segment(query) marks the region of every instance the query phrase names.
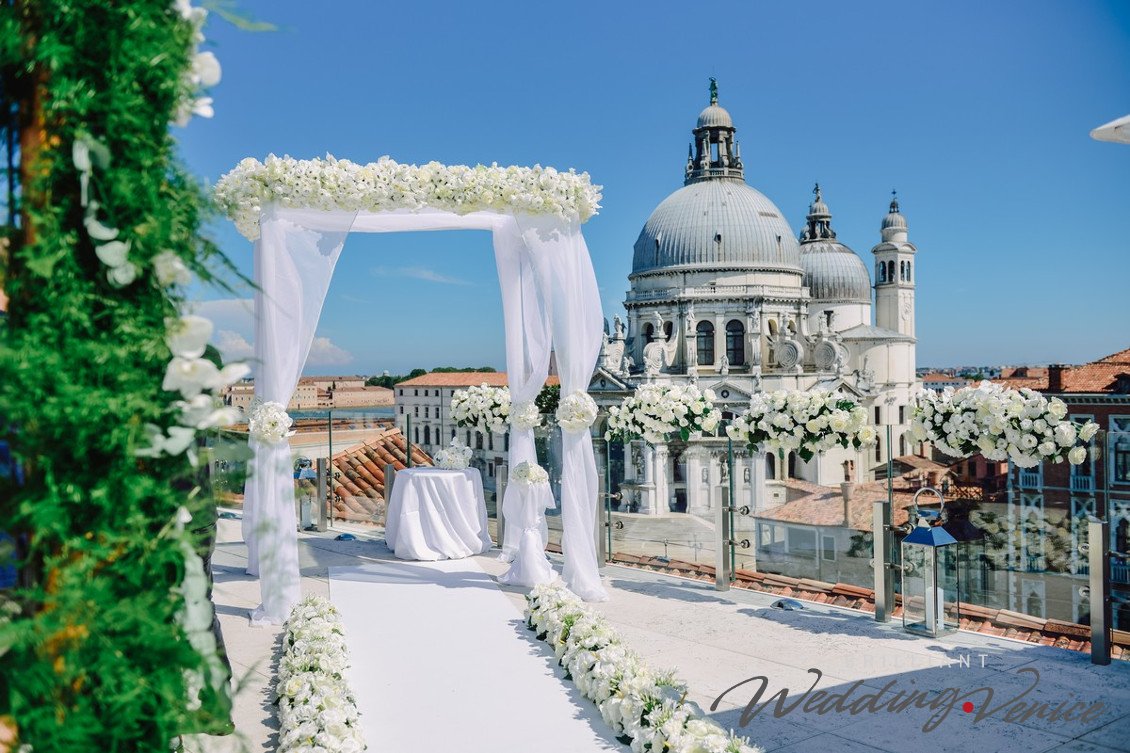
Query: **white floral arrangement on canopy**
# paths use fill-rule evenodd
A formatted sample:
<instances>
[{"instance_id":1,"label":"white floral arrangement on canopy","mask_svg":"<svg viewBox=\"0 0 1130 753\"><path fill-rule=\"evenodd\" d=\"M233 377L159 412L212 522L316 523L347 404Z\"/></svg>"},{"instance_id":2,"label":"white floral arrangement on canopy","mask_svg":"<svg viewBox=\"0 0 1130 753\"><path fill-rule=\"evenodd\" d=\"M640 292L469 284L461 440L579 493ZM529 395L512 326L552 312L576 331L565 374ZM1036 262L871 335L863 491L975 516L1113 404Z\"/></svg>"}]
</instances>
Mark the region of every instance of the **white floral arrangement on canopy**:
<instances>
[{"instance_id":1,"label":"white floral arrangement on canopy","mask_svg":"<svg viewBox=\"0 0 1130 753\"><path fill-rule=\"evenodd\" d=\"M433 459L437 468L456 470L466 469L469 465L472 455L472 449L457 438L453 438L449 447L440 450L436 452Z\"/></svg>"},{"instance_id":2,"label":"white floral arrangement on canopy","mask_svg":"<svg viewBox=\"0 0 1130 753\"><path fill-rule=\"evenodd\" d=\"M536 463L527 461L523 461L516 466L510 474L509 481L514 484L529 487L549 482L549 474L545 469Z\"/></svg>"},{"instance_id":3,"label":"white floral arrangement on canopy","mask_svg":"<svg viewBox=\"0 0 1130 753\"><path fill-rule=\"evenodd\" d=\"M1028 389L1014 390L986 380L977 385L954 390L948 388L940 393L925 391L918 396L912 414L912 431L917 439L930 442L947 455L964 458L979 452L989 460L1010 460L1020 468L1035 467L1044 461L1061 462L1065 459L1073 465L1081 464L1087 457L1087 444L1100 428L1093 420L1077 425L1067 418L1067 407L1063 401Z\"/></svg>"},{"instance_id":4,"label":"white floral arrangement on canopy","mask_svg":"<svg viewBox=\"0 0 1130 753\"><path fill-rule=\"evenodd\" d=\"M248 415L248 425L250 437L255 441L266 444L277 444L282 442L287 438L296 434L291 429L293 421L282 404L274 401L261 401L257 400Z\"/></svg>"},{"instance_id":5,"label":"white floral arrangement on canopy","mask_svg":"<svg viewBox=\"0 0 1130 753\"><path fill-rule=\"evenodd\" d=\"M715 393L709 389L701 391L694 384L682 385L646 384L636 389L634 393L623 400L621 405L610 409L606 439L626 441L639 437L651 444L663 443L677 436L685 441L695 434L714 432L722 419L722 414L713 404Z\"/></svg>"},{"instance_id":6,"label":"white floral arrangement on canopy","mask_svg":"<svg viewBox=\"0 0 1130 753\"><path fill-rule=\"evenodd\" d=\"M509 424L515 428L521 430L532 430L537 428L542 425L543 420L543 416L535 402L531 401L527 401L512 406L509 418Z\"/></svg>"},{"instance_id":7,"label":"white floral arrangement on canopy","mask_svg":"<svg viewBox=\"0 0 1130 753\"><path fill-rule=\"evenodd\" d=\"M622 638L604 617L593 611L558 581L535 587L527 597L526 620L529 627L553 649L560 664L566 669L581 693L597 705L603 718L617 736L628 735L633 751L664 751L668 753L757 753L760 749L726 731L716 723L704 717L697 707L685 701L687 687L670 672L657 672L648 667L639 656L625 645Z\"/></svg>"},{"instance_id":8,"label":"white floral arrangement on canopy","mask_svg":"<svg viewBox=\"0 0 1130 753\"><path fill-rule=\"evenodd\" d=\"M278 753L295 753L318 750L334 753L356 753L366 749L356 702L344 674L349 665L347 648L338 610L327 600L318 596L308 596L294 607L287 621L276 687L280 726Z\"/></svg>"},{"instance_id":9,"label":"white floral arrangement on canopy","mask_svg":"<svg viewBox=\"0 0 1130 753\"><path fill-rule=\"evenodd\" d=\"M457 390L453 393L450 403L451 416L459 427L476 429L484 433L505 433L511 409L511 400L508 387L493 387L484 383L480 386Z\"/></svg>"},{"instance_id":10,"label":"white floral arrangement on canopy","mask_svg":"<svg viewBox=\"0 0 1130 753\"><path fill-rule=\"evenodd\" d=\"M770 393L756 393L751 398L750 407L727 427L727 434L731 440L747 445L751 450L778 453L794 451L805 461L826 450L836 447L859 449L873 444L877 438L876 429L866 423L866 410L842 393L818 391L783 390Z\"/></svg>"},{"instance_id":11,"label":"white floral arrangement on canopy","mask_svg":"<svg viewBox=\"0 0 1130 753\"><path fill-rule=\"evenodd\" d=\"M585 222L598 211L601 187L592 184L588 173L563 172L547 166L519 167L444 165L434 162L420 166L397 163L388 157L363 165L328 155L323 159L302 160L270 154L263 162L248 157L220 179L215 187L215 200L244 236L253 241L259 234L258 220L261 208L273 202L285 207L372 212L432 208L464 214L482 210L556 216L568 221Z\"/></svg>"},{"instance_id":12,"label":"white floral arrangement on canopy","mask_svg":"<svg viewBox=\"0 0 1130 753\"><path fill-rule=\"evenodd\" d=\"M595 422L598 414L598 408L593 398L583 391L578 390L560 399L555 415L558 424L563 431L571 433L585 432Z\"/></svg>"}]
</instances>

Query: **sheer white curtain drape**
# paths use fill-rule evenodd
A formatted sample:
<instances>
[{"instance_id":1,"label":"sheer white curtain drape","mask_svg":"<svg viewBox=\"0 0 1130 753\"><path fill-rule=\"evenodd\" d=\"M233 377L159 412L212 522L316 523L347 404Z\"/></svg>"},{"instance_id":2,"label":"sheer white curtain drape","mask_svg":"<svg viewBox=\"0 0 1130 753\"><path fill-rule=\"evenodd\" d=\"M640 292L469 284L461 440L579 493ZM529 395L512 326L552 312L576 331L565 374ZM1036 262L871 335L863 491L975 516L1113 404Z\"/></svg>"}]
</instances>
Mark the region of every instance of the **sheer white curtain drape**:
<instances>
[{"instance_id":1,"label":"sheer white curtain drape","mask_svg":"<svg viewBox=\"0 0 1130 753\"><path fill-rule=\"evenodd\" d=\"M539 288L550 315L553 343L563 399L576 391L587 391L600 349L603 330L603 316L597 283L588 250L578 223L565 223L552 218L519 216L518 221L526 247L530 249ZM567 586L585 601L602 601L608 598L599 578L595 539L598 480L590 432L586 429L579 432L562 431L563 457L562 482L562 547L565 560L563 574Z\"/></svg>"},{"instance_id":2,"label":"sheer white curtain drape","mask_svg":"<svg viewBox=\"0 0 1130 753\"><path fill-rule=\"evenodd\" d=\"M255 246L255 278L260 287L255 296L256 327L255 346L256 370L255 397L287 406L293 394L310 349L332 274L356 213L327 213L314 228L303 224L301 213L273 211L261 215L261 235ZM252 472L246 486L242 530L248 549L248 573L260 576L262 604L252 612L253 623L280 623L301 597L298 559L291 450L287 443L265 444L252 440L253 459Z\"/></svg>"},{"instance_id":3,"label":"sheer white curtain drape","mask_svg":"<svg viewBox=\"0 0 1130 753\"><path fill-rule=\"evenodd\" d=\"M533 400L546 379L551 342L556 349L563 394L586 389L598 355L603 320L595 277L579 224L546 217L515 216L485 211L462 215L436 210L360 213L267 207L261 213L261 236L256 245L256 395L263 399L288 404L308 355L332 273L348 233L465 229L492 230L503 302L510 387L514 401ZM252 474L247 486L243 530L249 553L248 572L260 577L262 604L252 614L255 621L281 624L301 596L290 448L284 443L267 447L253 442ZM562 503L566 582L582 599L607 599L599 580L595 550L596 469L589 433L565 434ZM536 461L532 431L513 431L510 446L511 467L525 460Z\"/></svg>"}]
</instances>

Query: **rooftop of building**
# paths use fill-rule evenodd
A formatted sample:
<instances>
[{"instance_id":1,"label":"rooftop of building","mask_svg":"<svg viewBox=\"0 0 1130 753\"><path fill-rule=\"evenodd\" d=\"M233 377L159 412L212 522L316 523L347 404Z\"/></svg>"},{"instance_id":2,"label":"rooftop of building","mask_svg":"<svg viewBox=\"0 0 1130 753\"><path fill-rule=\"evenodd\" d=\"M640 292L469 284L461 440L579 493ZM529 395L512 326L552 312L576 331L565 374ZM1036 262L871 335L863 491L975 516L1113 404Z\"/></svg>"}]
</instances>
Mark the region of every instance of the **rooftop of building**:
<instances>
[{"instance_id":1,"label":"rooftop of building","mask_svg":"<svg viewBox=\"0 0 1130 753\"><path fill-rule=\"evenodd\" d=\"M485 385L499 387L508 385L507 374L503 372L481 372L468 371L464 372L440 372L427 374L397 383L396 387L467 387ZM559 378L555 375L550 375L546 381L546 385L552 386L561 384Z\"/></svg>"},{"instance_id":2,"label":"rooftop of building","mask_svg":"<svg viewBox=\"0 0 1130 753\"><path fill-rule=\"evenodd\" d=\"M1098 393L1125 394L1130 391L1130 347L1086 364L1043 367L1021 367L1002 369L1001 377L994 381L1013 388L1026 388L1056 394L1089 394Z\"/></svg>"}]
</instances>

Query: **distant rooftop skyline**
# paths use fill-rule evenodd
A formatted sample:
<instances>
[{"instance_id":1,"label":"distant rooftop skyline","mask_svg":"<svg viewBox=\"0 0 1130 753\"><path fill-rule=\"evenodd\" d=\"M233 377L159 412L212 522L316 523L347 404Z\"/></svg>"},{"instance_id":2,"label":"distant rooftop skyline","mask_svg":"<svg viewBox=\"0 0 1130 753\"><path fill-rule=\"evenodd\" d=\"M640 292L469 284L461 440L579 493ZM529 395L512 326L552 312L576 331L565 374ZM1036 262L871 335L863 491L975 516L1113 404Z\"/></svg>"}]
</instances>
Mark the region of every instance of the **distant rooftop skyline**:
<instances>
[{"instance_id":1,"label":"distant rooftop skyline","mask_svg":"<svg viewBox=\"0 0 1130 753\"><path fill-rule=\"evenodd\" d=\"M1123 232L1130 147L1090 140L1090 129L1127 113L1130 87L1130 5L1120 2L956 2L934 7L881 2L856 7L829 2L720 5L726 23L698 26L682 4L653 2L647 12L580 1L567 19L552 8L509 2L480 7L427 1L389 6L343 0L312 14L308 3L244 0L242 11L278 26L277 32L242 33L214 16L206 33L225 71L215 94L216 117L177 132L190 168L212 182L246 156L333 154L366 163L386 153L401 162L545 164L588 171L604 188L603 210L585 228L608 319L620 312L635 239L652 209L681 184L690 129L709 98L708 78L717 78L719 102L734 116L747 182L779 205L794 233L801 233L814 181L820 183L840 240L856 250L867 267L894 187L918 250L918 361L920 365L1085 363L1130 345L1130 316L1125 307L1130 234ZM306 373L406 373L410 368L472 363L504 368L501 309L488 233L442 233L350 237L329 294ZM218 344L232 355L249 354L249 290L202 306L217 322ZM224 220L214 235L242 271L251 273L251 246ZM710 40L724 26L728 43Z\"/></svg>"}]
</instances>

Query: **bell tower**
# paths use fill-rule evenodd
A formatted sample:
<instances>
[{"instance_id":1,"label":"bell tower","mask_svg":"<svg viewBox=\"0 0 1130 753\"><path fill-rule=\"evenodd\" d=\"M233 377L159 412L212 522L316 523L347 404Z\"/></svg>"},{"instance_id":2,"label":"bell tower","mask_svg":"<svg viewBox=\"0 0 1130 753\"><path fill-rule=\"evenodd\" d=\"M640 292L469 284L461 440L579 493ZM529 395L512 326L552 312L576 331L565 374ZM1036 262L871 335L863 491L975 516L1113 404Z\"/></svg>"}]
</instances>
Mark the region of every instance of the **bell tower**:
<instances>
[{"instance_id":1,"label":"bell tower","mask_svg":"<svg viewBox=\"0 0 1130 753\"><path fill-rule=\"evenodd\" d=\"M728 112L718 104L718 91L716 79L710 78L710 103L700 114L693 133L695 141L689 146L684 185L708 179L726 178L744 180L739 146L734 138L736 130Z\"/></svg>"},{"instance_id":2,"label":"bell tower","mask_svg":"<svg viewBox=\"0 0 1130 753\"><path fill-rule=\"evenodd\" d=\"M916 247L908 241L908 231L906 219L900 212L897 194L893 191L889 211L881 225L881 242L872 249L875 259L875 298L876 326L911 337L915 337L915 261Z\"/></svg>"}]
</instances>

